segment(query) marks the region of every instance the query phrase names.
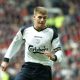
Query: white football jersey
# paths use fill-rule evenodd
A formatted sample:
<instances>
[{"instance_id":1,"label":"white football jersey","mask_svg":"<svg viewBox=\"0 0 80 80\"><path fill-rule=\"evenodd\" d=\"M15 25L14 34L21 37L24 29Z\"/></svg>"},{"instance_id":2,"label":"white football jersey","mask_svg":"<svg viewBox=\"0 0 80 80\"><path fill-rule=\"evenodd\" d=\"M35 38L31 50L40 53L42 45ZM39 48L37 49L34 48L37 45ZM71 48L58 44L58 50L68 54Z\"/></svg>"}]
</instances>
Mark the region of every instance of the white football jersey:
<instances>
[{"instance_id":1,"label":"white football jersey","mask_svg":"<svg viewBox=\"0 0 80 80\"><path fill-rule=\"evenodd\" d=\"M55 54L57 57L58 61L61 61L62 59L63 54L62 50L57 49L61 47L60 42L58 35L57 33L56 35L56 31L52 28L45 28L45 29L41 31L37 31L32 25L31 27L20 29L14 38L10 46L9 47L5 56L5 58L9 58L9 59L13 57L13 55L15 55L20 48L23 43L25 43L25 59L24 57L25 62L32 62L39 63L45 65L49 65L50 67L53 63L53 61L51 60L45 55L40 52L42 52L46 50L50 51L54 50L58 50L55 52Z\"/></svg>"}]
</instances>

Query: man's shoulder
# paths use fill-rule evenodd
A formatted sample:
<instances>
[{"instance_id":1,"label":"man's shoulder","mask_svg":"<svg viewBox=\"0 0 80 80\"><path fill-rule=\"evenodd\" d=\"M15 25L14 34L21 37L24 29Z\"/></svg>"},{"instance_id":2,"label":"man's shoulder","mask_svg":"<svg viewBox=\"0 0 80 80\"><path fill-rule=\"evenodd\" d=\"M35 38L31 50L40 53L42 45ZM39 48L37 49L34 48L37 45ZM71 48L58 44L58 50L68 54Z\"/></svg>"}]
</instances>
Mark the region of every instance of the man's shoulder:
<instances>
[{"instance_id":1,"label":"man's shoulder","mask_svg":"<svg viewBox=\"0 0 80 80\"><path fill-rule=\"evenodd\" d=\"M26 27L28 26L22 26L21 29L22 36L24 32L27 28L28 29L32 28L32 26Z\"/></svg>"},{"instance_id":2,"label":"man's shoulder","mask_svg":"<svg viewBox=\"0 0 80 80\"><path fill-rule=\"evenodd\" d=\"M47 28L51 29L55 32L58 32L58 29L54 26L47 26Z\"/></svg>"},{"instance_id":3,"label":"man's shoulder","mask_svg":"<svg viewBox=\"0 0 80 80\"><path fill-rule=\"evenodd\" d=\"M49 26L48 28L52 30L53 34L53 35L52 42L53 40L54 39L58 37L58 29L54 26Z\"/></svg>"}]
</instances>

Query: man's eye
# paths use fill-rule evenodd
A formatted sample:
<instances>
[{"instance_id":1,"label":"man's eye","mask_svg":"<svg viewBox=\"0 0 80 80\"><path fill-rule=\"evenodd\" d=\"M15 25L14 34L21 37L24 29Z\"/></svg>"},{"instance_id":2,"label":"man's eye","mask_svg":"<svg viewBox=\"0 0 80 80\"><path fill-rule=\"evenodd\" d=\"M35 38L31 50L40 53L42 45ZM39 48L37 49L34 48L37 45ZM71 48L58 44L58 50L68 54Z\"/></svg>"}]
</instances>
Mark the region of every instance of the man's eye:
<instances>
[{"instance_id":1,"label":"man's eye","mask_svg":"<svg viewBox=\"0 0 80 80\"><path fill-rule=\"evenodd\" d=\"M43 17L43 19L47 19L47 17Z\"/></svg>"},{"instance_id":2,"label":"man's eye","mask_svg":"<svg viewBox=\"0 0 80 80\"><path fill-rule=\"evenodd\" d=\"M48 18L46 17L39 16L38 18L41 19L43 18L44 19Z\"/></svg>"},{"instance_id":3,"label":"man's eye","mask_svg":"<svg viewBox=\"0 0 80 80\"><path fill-rule=\"evenodd\" d=\"M41 19L43 17L40 16L37 18Z\"/></svg>"}]
</instances>

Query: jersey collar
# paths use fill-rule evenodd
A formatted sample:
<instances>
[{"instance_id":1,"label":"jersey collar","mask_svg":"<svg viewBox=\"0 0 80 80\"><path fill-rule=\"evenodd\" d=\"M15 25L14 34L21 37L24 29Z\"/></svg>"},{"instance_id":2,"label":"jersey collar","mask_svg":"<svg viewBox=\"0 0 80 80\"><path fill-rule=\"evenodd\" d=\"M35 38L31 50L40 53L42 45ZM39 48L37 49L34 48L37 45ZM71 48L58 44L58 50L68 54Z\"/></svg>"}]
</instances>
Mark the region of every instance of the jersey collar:
<instances>
[{"instance_id":1,"label":"jersey collar","mask_svg":"<svg viewBox=\"0 0 80 80\"><path fill-rule=\"evenodd\" d=\"M48 27L43 28L45 29L40 29L38 30L33 26L34 29L39 32L44 30Z\"/></svg>"}]
</instances>

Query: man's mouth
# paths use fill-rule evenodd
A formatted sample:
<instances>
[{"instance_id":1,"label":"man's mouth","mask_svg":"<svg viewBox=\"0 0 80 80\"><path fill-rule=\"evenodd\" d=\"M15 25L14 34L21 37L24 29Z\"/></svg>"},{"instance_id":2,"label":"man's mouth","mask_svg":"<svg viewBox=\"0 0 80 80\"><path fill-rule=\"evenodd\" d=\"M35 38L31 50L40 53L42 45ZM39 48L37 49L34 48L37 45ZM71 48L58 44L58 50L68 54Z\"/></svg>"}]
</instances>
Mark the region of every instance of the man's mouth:
<instances>
[{"instance_id":1,"label":"man's mouth","mask_svg":"<svg viewBox=\"0 0 80 80\"><path fill-rule=\"evenodd\" d=\"M38 23L41 24L45 24L43 23Z\"/></svg>"}]
</instances>

